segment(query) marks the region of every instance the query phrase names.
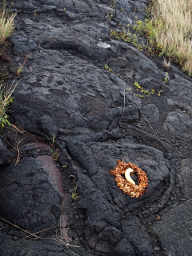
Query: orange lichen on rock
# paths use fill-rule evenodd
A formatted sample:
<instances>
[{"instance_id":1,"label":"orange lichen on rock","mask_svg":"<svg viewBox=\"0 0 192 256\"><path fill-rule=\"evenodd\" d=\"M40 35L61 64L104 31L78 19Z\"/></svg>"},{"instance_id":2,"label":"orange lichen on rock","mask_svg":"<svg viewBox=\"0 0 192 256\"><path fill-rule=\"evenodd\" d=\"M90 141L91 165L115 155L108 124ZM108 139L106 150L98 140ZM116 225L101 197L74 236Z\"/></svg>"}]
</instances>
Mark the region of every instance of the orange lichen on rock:
<instances>
[{"instance_id":1,"label":"orange lichen on rock","mask_svg":"<svg viewBox=\"0 0 192 256\"><path fill-rule=\"evenodd\" d=\"M119 160L117 161L117 165L115 169L110 171L111 174L115 176L115 180L117 184L117 185L123 192L131 197L135 198L139 198L145 191L148 185L148 179L146 174L144 171L134 164L130 162L127 163L123 161ZM124 176L128 168L130 171L130 167L132 169L132 173L136 173L136 174L138 178L138 185L133 182L128 181Z\"/></svg>"}]
</instances>

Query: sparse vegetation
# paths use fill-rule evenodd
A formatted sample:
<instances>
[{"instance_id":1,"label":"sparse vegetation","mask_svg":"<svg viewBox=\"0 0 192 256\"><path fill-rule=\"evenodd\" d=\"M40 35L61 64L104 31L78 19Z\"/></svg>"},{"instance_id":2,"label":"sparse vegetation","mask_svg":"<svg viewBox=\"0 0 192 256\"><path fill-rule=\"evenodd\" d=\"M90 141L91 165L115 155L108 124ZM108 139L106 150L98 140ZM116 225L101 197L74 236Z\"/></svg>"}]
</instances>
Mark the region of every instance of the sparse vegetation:
<instances>
[{"instance_id":1,"label":"sparse vegetation","mask_svg":"<svg viewBox=\"0 0 192 256\"><path fill-rule=\"evenodd\" d=\"M164 82L167 83L169 82L169 76L168 72L165 72Z\"/></svg>"},{"instance_id":2,"label":"sparse vegetation","mask_svg":"<svg viewBox=\"0 0 192 256\"><path fill-rule=\"evenodd\" d=\"M111 37L117 40L121 40L125 42L130 43L134 46L141 51L146 51L150 54L157 54L161 56L167 57L168 61L165 59L164 63L165 68L169 69L170 65L170 61L177 63L181 66L182 70L186 72L192 76L192 0L152 0L149 7L147 11L148 17L143 21L138 19L134 26L129 25L125 28L119 31L111 30ZM147 42L140 40L142 35L146 37Z\"/></svg>"},{"instance_id":3,"label":"sparse vegetation","mask_svg":"<svg viewBox=\"0 0 192 256\"><path fill-rule=\"evenodd\" d=\"M138 37L135 33L131 33L129 29L129 27L127 28L125 28L121 31L111 30L110 34L111 38L115 38L114 39L123 41L127 43L130 43L135 46L138 50L142 51L143 49L143 47L141 43L139 43Z\"/></svg>"},{"instance_id":4,"label":"sparse vegetation","mask_svg":"<svg viewBox=\"0 0 192 256\"><path fill-rule=\"evenodd\" d=\"M7 85L8 84L1 83L0 86L0 127L5 127L5 125L10 125L10 123L8 119L8 116L6 112L9 105L9 104L13 102L13 100L12 95L17 85L17 84L14 80L13 82Z\"/></svg>"},{"instance_id":5,"label":"sparse vegetation","mask_svg":"<svg viewBox=\"0 0 192 256\"><path fill-rule=\"evenodd\" d=\"M153 96L151 95L161 96L162 91L160 90L155 90L154 88L150 89L146 89L140 84L136 81L135 80L134 84L133 84L137 93L135 95L141 98L144 98L146 96Z\"/></svg>"},{"instance_id":6,"label":"sparse vegetation","mask_svg":"<svg viewBox=\"0 0 192 256\"><path fill-rule=\"evenodd\" d=\"M155 1L153 0L150 7L150 18L143 22L139 20L135 27L136 30L145 34L148 40L149 44L157 50L158 50L160 56L161 55L167 56L174 61L181 65L182 69L192 76L192 4L191 0L157 0Z\"/></svg>"},{"instance_id":7,"label":"sparse vegetation","mask_svg":"<svg viewBox=\"0 0 192 256\"><path fill-rule=\"evenodd\" d=\"M55 148L57 149L53 149L52 156L52 157L54 161L58 161L60 154L59 149Z\"/></svg>"},{"instance_id":8,"label":"sparse vegetation","mask_svg":"<svg viewBox=\"0 0 192 256\"><path fill-rule=\"evenodd\" d=\"M9 82L8 81L8 75L6 71L6 69L1 69L0 80L0 128L4 127L6 125L10 125L8 118L7 112L7 108L9 105L13 100L12 95L15 89L17 84L15 81ZM5 43L6 39L10 37L14 30L14 21L16 14L12 14L8 9L6 0L3 0L1 4L0 13L0 50L1 48L0 56L5 58L3 59L8 59L8 58L4 52L7 47L8 43Z\"/></svg>"},{"instance_id":9,"label":"sparse vegetation","mask_svg":"<svg viewBox=\"0 0 192 256\"><path fill-rule=\"evenodd\" d=\"M8 37L13 33L14 29L14 21L16 14L13 14L9 15L6 10L2 10L4 11L1 11L0 16L0 44L3 44Z\"/></svg>"},{"instance_id":10,"label":"sparse vegetation","mask_svg":"<svg viewBox=\"0 0 192 256\"><path fill-rule=\"evenodd\" d=\"M112 70L108 64L105 64L104 67L105 70L109 72L112 72Z\"/></svg>"},{"instance_id":11,"label":"sparse vegetation","mask_svg":"<svg viewBox=\"0 0 192 256\"><path fill-rule=\"evenodd\" d=\"M78 188L76 184L75 187L73 189L72 195L71 195L73 200L77 200L79 197L78 192Z\"/></svg>"}]
</instances>

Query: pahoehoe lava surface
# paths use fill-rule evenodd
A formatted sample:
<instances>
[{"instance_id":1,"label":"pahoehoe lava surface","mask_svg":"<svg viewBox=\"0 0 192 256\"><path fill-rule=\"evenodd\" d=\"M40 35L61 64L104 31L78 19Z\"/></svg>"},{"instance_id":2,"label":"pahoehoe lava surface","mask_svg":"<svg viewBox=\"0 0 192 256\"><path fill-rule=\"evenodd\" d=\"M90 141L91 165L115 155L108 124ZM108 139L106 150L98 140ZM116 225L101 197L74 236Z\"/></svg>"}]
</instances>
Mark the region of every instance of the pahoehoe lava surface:
<instances>
[{"instance_id":1,"label":"pahoehoe lava surface","mask_svg":"<svg viewBox=\"0 0 192 256\"><path fill-rule=\"evenodd\" d=\"M191 186L192 176L190 172L192 164L192 118L192 79L183 73L174 65L170 66L168 84L164 83L165 71L160 57L150 57L124 41L112 39L109 31L120 29L128 24L133 24L138 19L144 19L148 0L51 0L47 1L37 0L13 0L12 8L17 11L15 32L9 40L12 46L12 60L19 65L26 60L23 70L19 78L19 84L14 94L14 101L10 108L10 119L23 133L9 128L2 137L0 145L1 166L0 179L1 188L0 199L0 218L1 222L0 237L0 256L21 256L25 255L40 256L74 256L98 255L141 256L189 255L192 249L190 219L192 190ZM123 193L116 185L114 178L109 171L116 166L118 160L133 162L145 171L148 177L149 185L143 196L137 199L131 198ZM153 94L140 98L134 85L136 80L146 90L162 91L160 95Z\"/></svg>"}]
</instances>

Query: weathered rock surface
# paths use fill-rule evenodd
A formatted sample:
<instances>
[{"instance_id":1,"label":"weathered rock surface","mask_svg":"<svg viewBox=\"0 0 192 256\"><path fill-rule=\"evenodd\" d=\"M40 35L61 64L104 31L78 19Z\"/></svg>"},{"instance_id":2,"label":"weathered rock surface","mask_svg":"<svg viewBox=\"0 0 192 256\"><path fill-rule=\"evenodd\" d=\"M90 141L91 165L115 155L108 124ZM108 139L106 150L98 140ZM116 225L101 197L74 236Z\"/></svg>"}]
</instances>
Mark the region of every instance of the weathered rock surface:
<instances>
[{"instance_id":1,"label":"weathered rock surface","mask_svg":"<svg viewBox=\"0 0 192 256\"><path fill-rule=\"evenodd\" d=\"M84 201L89 214L90 222L93 223L104 219L109 222L118 225L120 219L115 220L118 213L122 214L122 208L126 212L135 208L141 207L142 203L146 205L146 200L150 198L151 202L156 199L160 194L162 198L164 192L167 191L167 185L170 179L170 174L168 162L160 151L154 148L140 144L137 144L125 138L114 141L94 142L89 142L87 139L84 143L76 137L67 143L70 154L77 164L75 167L78 177L78 183L82 196L82 206ZM149 185L147 191L141 199L130 199L119 190L115 189L116 185L113 177L109 175L109 170L113 169L116 165L116 159L122 159L126 162L134 162L144 170L145 170L149 179ZM95 196L104 199L95 201ZM103 203L107 207L103 209ZM110 214L112 207L113 215ZM98 206L100 202L102 206Z\"/></svg>"},{"instance_id":2,"label":"weathered rock surface","mask_svg":"<svg viewBox=\"0 0 192 256\"><path fill-rule=\"evenodd\" d=\"M191 255L192 245L191 241L192 231L191 211L192 209L192 201L188 199L188 201L179 205L177 205L172 209L163 215L162 219L157 223L153 227L155 232L159 235L162 245L166 250L168 255L183 255L187 256Z\"/></svg>"},{"instance_id":3,"label":"weathered rock surface","mask_svg":"<svg viewBox=\"0 0 192 256\"><path fill-rule=\"evenodd\" d=\"M10 164L11 163L11 159L13 159L14 155L7 147L4 142L0 139L0 164L1 168L2 168Z\"/></svg>"},{"instance_id":4,"label":"weathered rock surface","mask_svg":"<svg viewBox=\"0 0 192 256\"><path fill-rule=\"evenodd\" d=\"M52 162L52 158L48 156L38 156L37 158L27 157L23 159L17 166L8 167L1 171L0 178L0 185L2 189L0 196L0 204L4 206L1 209L1 216L5 217L12 221L18 225L33 232L36 232L42 229L52 226L57 225L57 221L60 215L61 201L63 194L62 187L59 183L61 179L58 174L56 168Z\"/></svg>"},{"instance_id":5,"label":"weathered rock surface","mask_svg":"<svg viewBox=\"0 0 192 256\"><path fill-rule=\"evenodd\" d=\"M66 248L61 244L59 244L59 241L51 239L47 239L44 241L34 241L23 239L17 240L19 241L14 241L9 238L10 237L5 235L2 237L1 235L0 245L1 243L0 251L1 255L9 255L20 256L29 254L29 251L31 256L39 256L37 255L46 256L48 255L53 256L70 256L72 255L77 256L82 255L80 256L88 255L85 250L84 250L80 248Z\"/></svg>"},{"instance_id":6,"label":"weathered rock surface","mask_svg":"<svg viewBox=\"0 0 192 256\"><path fill-rule=\"evenodd\" d=\"M181 187L181 189L185 198L187 199L191 199L192 195L192 185L191 187L192 181L192 171L191 173L192 165L192 159L190 158L186 159L183 159L181 162L181 169L178 175L180 181Z\"/></svg>"},{"instance_id":7,"label":"weathered rock surface","mask_svg":"<svg viewBox=\"0 0 192 256\"><path fill-rule=\"evenodd\" d=\"M187 255L191 249L190 240L190 232L181 230L182 226L186 227L191 209L190 201L180 206L180 198L191 199L190 176L192 153L191 129L192 97L192 80L172 64L168 72L169 80L165 83L165 70L159 57L151 58L131 45L111 37L111 30L121 30L122 26L134 23L136 19L143 19L148 1L119 0L115 1L101 0L71 0L27 1L16 0L12 6L18 13L16 20L16 31L10 39L13 46L13 61L19 65L25 63L10 111L11 120L21 128L45 141L37 143L30 140L19 147L17 135L15 136L17 165L8 162L14 155L2 144L0 181L2 189L0 196L1 207L0 212L4 219L31 232L37 232L52 225L57 226L62 221L61 233L63 245L55 243L55 230L43 236L47 240L27 240L25 234L13 231L13 227L2 226L0 237L0 254L8 256L20 256L30 252L31 255L97 255L142 256ZM109 171L114 168L118 159L133 162L146 171L149 181L149 186L145 194L140 199L131 199L119 189ZM135 86L135 82L142 86L145 95ZM162 219L157 223L156 214L160 214ZM22 153L18 160L18 152Z\"/></svg>"}]
</instances>

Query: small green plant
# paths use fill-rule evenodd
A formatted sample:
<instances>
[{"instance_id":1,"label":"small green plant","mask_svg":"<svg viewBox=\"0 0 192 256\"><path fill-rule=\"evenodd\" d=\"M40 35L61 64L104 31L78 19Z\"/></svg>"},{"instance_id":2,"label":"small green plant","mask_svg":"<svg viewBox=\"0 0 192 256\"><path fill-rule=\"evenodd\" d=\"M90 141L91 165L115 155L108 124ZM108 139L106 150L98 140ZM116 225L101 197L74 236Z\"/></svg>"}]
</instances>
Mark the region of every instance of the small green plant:
<instances>
[{"instance_id":1,"label":"small green plant","mask_svg":"<svg viewBox=\"0 0 192 256\"><path fill-rule=\"evenodd\" d=\"M165 72L164 82L167 83L169 82L169 76L168 72Z\"/></svg>"},{"instance_id":2,"label":"small green plant","mask_svg":"<svg viewBox=\"0 0 192 256\"><path fill-rule=\"evenodd\" d=\"M155 95L160 96L162 91L161 90L157 91L153 88L149 90L147 89L146 89L136 81L134 82L134 86L136 90L138 93L136 94L135 95L141 98L144 98L146 96L150 96Z\"/></svg>"},{"instance_id":3,"label":"small green plant","mask_svg":"<svg viewBox=\"0 0 192 256\"><path fill-rule=\"evenodd\" d=\"M128 31L122 30L124 31L119 31L111 30L110 36L115 39L125 41L123 42L131 43L132 39L132 34Z\"/></svg>"},{"instance_id":4,"label":"small green plant","mask_svg":"<svg viewBox=\"0 0 192 256\"><path fill-rule=\"evenodd\" d=\"M51 144L54 148L56 140L56 136L54 134L51 138Z\"/></svg>"},{"instance_id":5,"label":"small green plant","mask_svg":"<svg viewBox=\"0 0 192 256\"><path fill-rule=\"evenodd\" d=\"M10 16L4 9L0 14L0 44L3 44L6 39L13 33L14 29L14 21L16 14L11 14Z\"/></svg>"},{"instance_id":6,"label":"small green plant","mask_svg":"<svg viewBox=\"0 0 192 256\"><path fill-rule=\"evenodd\" d=\"M54 161L58 161L60 156L60 151L58 147L57 149L56 142L56 136L54 135L52 136L50 137L52 138L48 138L50 144L51 150L51 155Z\"/></svg>"},{"instance_id":7,"label":"small green plant","mask_svg":"<svg viewBox=\"0 0 192 256\"><path fill-rule=\"evenodd\" d=\"M7 108L13 101L12 95L17 85L14 81L11 84L7 85L6 85L2 83L0 85L0 127L3 128L7 125L10 125L10 121L9 123L7 112L6 114Z\"/></svg>"},{"instance_id":8,"label":"small green plant","mask_svg":"<svg viewBox=\"0 0 192 256\"><path fill-rule=\"evenodd\" d=\"M152 89L152 91L145 89L144 90L144 86L143 88L136 80L134 83L134 85L137 91L141 93L143 95L150 96L148 95L154 94L154 89Z\"/></svg>"},{"instance_id":9,"label":"small green plant","mask_svg":"<svg viewBox=\"0 0 192 256\"><path fill-rule=\"evenodd\" d=\"M20 75L23 71L24 66L22 65L21 65L17 68L16 73L16 75L19 76L20 76Z\"/></svg>"},{"instance_id":10,"label":"small green plant","mask_svg":"<svg viewBox=\"0 0 192 256\"><path fill-rule=\"evenodd\" d=\"M111 30L110 34L111 38L115 38L113 39L124 41L125 43L129 43L135 46L138 50L142 51L144 47L140 42L139 44L139 40L137 34L133 33L132 34L129 30L129 26L128 29L125 29L125 28L121 31L119 31Z\"/></svg>"},{"instance_id":11,"label":"small green plant","mask_svg":"<svg viewBox=\"0 0 192 256\"><path fill-rule=\"evenodd\" d=\"M134 85L137 89L141 89L143 87L136 81L135 80Z\"/></svg>"},{"instance_id":12,"label":"small green plant","mask_svg":"<svg viewBox=\"0 0 192 256\"><path fill-rule=\"evenodd\" d=\"M58 160L60 156L60 154L59 149L55 148L57 149L53 149L52 152L52 157L54 161L58 161Z\"/></svg>"},{"instance_id":13,"label":"small green plant","mask_svg":"<svg viewBox=\"0 0 192 256\"><path fill-rule=\"evenodd\" d=\"M24 60L22 64L20 64L16 71L16 75L19 76L23 71L25 65L29 56L30 55L26 55L24 58Z\"/></svg>"},{"instance_id":14,"label":"small green plant","mask_svg":"<svg viewBox=\"0 0 192 256\"><path fill-rule=\"evenodd\" d=\"M114 15L112 12L110 12L107 14L107 18L110 20L112 20L112 19Z\"/></svg>"},{"instance_id":15,"label":"small green plant","mask_svg":"<svg viewBox=\"0 0 192 256\"><path fill-rule=\"evenodd\" d=\"M79 197L77 190L78 189L76 184L75 186L72 193L72 198L73 200L77 200Z\"/></svg>"},{"instance_id":16,"label":"small green plant","mask_svg":"<svg viewBox=\"0 0 192 256\"><path fill-rule=\"evenodd\" d=\"M146 18L144 22L140 20L137 20L136 25L135 24L134 28L137 32L141 34L145 34L148 39L150 43L154 42L154 41L156 37L156 33L155 29L151 20L147 19Z\"/></svg>"},{"instance_id":17,"label":"small green plant","mask_svg":"<svg viewBox=\"0 0 192 256\"><path fill-rule=\"evenodd\" d=\"M105 63L104 68L105 70L109 72L112 72L112 70L107 63L106 65Z\"/></svg>"},{"instance_id":18,"label":"small green plant","mask_svg":"<svg viewBox=\"0 0 192 256\"><path fill-rule=\"evenodd\" d=\"M152 20L148 19L143 20L145 21L139 20L138 19L136 23L133 27L133 29L138 35L143 36L147 39L146 45L143 47L152 55L157 54L161 56L162 54L163 56L162 48L161 44L157 43L156 38L156 31L153 24Z\"/></svg>"}]
</instances>

